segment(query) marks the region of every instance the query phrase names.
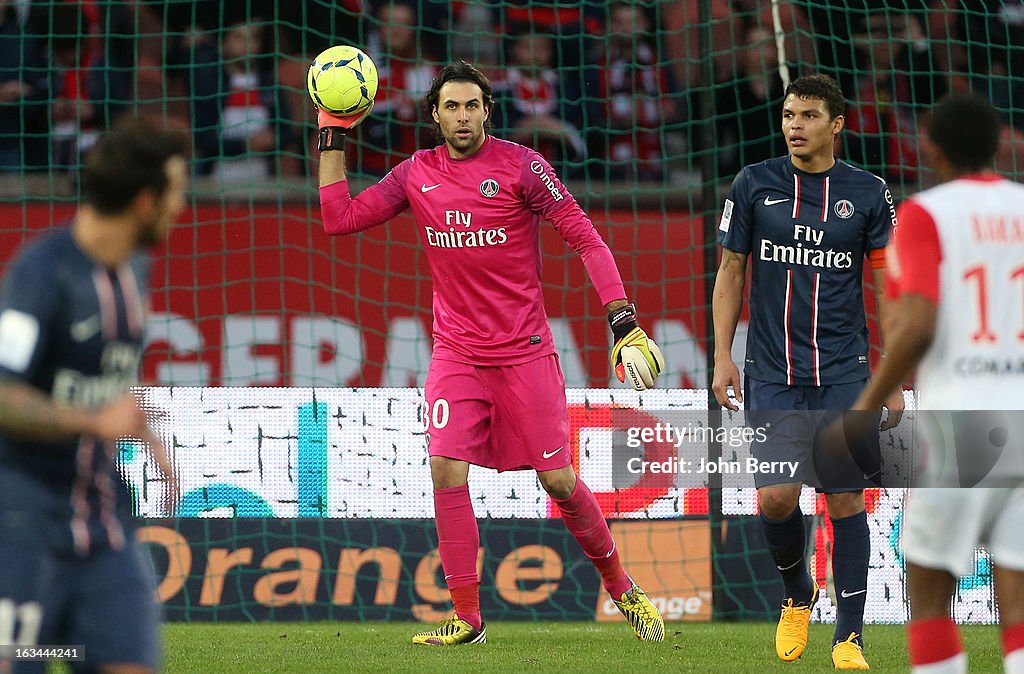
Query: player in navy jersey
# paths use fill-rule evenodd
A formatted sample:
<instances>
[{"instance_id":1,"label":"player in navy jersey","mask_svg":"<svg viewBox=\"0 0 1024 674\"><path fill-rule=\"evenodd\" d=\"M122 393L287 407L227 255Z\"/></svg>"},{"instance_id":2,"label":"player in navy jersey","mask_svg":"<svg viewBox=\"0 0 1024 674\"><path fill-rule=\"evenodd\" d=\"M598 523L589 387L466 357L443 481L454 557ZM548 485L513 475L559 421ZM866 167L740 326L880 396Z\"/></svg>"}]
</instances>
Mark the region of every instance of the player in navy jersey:
<instances>
[{"instance_id":1,"label":"player in navy jersey","mask_svg":"<svg viewBox=\"0 0 1024 674\"><path fill-rule=\"evenodd\" d=\"M892 197L883 180L835 158L833 147L844 123L845 100L835 81L821 74L795 79L787 88L782 113L782 128L790 154L745 167L736 178L726 200L718 231L723 255L714 290L715 365L713 390L720 405L738 410L727 389L750 411L843 410L855 400L869 378L869 343L862 286L864 258L871 260L880 310L885 308L880 296L884 271L884 249L896 217ZM819 591L806 566L804 521L799 506L800 484L787 474L756 473L762 526L770 549L783 578L786 594L776 636L776 655L788 662L800 657L806 646L810 612ZM861 649L869 551L869 534L862 490L824 489L834 532L833 566L837 591L838 617L833 643L833 663L838 668L868 668ZM751 445L759 460L800 460L803 468L810 467L809 441L814 429L799 427L802 420L791 414L785 428L776 428L770 442ZM748 260L751 268L750 313L742 389L731 351L741 307ZM886 427L897 424L904 406L901 391L889 397Z\"/></svg>"},{"instance_id":2,"label":"player in navy jersey","mask_svg":"<svg viewBox=\"0 0 1024 674\"><path fill-rule=\"evenodd\" d=\"M134 437L148 441L166 481L169 508L176 495L176 480L162 445L148 429L145 416L128 388L136 383L142 349L150 263L139 251L160 241L183 208L186 177L183 138L139 120L128 120L103 137L89 153L82 175L83 201L68 228L59 228L27 244L7 267L0 297L0 645L83 645L85 661L72 664L87 671L147 672L157 666L159 613L150 561L134 537L129 492L115 469L117 438ZM13 671L43 671L45 662L14 661ZM13 664L3 660L12 654L0 652L0 672Z\"/></svg>"},{"instance_id":3,"label":"player in navy jersey","mask_svg":"<svg viewBox=\"0 0 1024 674\"><path fill-rule=\"evenodd\" d=\"M663 641L665 625L656 607L625 570L598 501L573 469L564 383L547 320L541 288L540 222L547 219L580 256L607 313L614 340L610 361L619 378L641 391L652 386L665 363L657 346L637 324L635 308L629 303L611 252L587 216L541 155L532 149L489 135L489 120L494 97L487 77L465 62L446 65L432 82L425 102L442 144L416 153L375 184L352 199L344 168L344 134L365 116L335 117L320 110L320 200L325 231L331 234L351 234L384 223L409 208L414 215L432 275L434 324L432 356L424 392L428 410L428 436L439 553L456 614L436 628L414 635L413 644L436 646L486 643L486 628L480 608L478 562L479 533L468 486L469 464L504 470L536 469L539 481L558 507L562 519L602 577L602 583L640 640Z\"/></svg>"}]
</instances>

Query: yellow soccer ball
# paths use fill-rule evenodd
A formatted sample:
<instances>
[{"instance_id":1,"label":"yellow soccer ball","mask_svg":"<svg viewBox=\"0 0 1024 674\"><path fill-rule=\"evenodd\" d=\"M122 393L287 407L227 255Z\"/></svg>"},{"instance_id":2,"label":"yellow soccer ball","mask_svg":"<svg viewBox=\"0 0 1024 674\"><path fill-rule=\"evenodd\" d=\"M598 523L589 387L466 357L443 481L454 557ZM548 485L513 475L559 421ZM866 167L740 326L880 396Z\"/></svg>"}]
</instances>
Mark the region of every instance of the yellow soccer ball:
<instances>
[{"instance_id":1,"label":"yellow soccer ball","mask_svg":"<svg viewBox=\"0 0 1024 674\"><path fill-rule=\"evenodd\" d=\"M378 76L376 67L370 58L359 49L345 44L328 48L317 56L310 66L307 77L307 86L310 97L318 107L333 114L342 115L352 115L361 112L370 106L376 94L378 86Z\"/></svg>"}]
</instances>

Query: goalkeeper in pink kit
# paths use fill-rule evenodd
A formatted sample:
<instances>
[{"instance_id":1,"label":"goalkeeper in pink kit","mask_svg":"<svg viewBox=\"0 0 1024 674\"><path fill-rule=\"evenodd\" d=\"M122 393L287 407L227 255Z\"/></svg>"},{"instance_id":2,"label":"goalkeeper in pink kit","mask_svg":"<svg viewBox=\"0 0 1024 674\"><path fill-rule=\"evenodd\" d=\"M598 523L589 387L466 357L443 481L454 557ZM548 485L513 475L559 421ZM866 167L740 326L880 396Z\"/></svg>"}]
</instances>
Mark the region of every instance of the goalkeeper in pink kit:
<instances>
[{"instance_id":1,"label":"goalkeeper in pink kit","mask_svg":"<svg viewBox=\"0 0 1024 674\"><path fill-rule=\"evenodd\" d=\"M595 497L573 471L564 382L545 312L541 287L540 220L548 220L580 256L606 310L615 340L610 360L619 378L639 390L649 388L665 365L660 350L637 324L635 310L627 300L612 254L579 205L538 152L488 134L493 98L489 80L471 64L457 63L443 67L425 96L442 145L417 152L353 200L345 178L344 135L370 112L340 118L319 110L320 196L324 228L330 235L352 234L384 223L408 208L414 213L433 279L433 353L425 387L429 419L429 449L440 557L456 613L437 628L414 635L414 644L454 645L486 642L486 630L480 610L477 565L479 534L468 487L469 464L504 470L536 469L540 483L557 504L566 525L600 573L604 585L640 640L662 641L665 626L657 609L623 569L612 536Z\"/></svg>"}]
</instances>

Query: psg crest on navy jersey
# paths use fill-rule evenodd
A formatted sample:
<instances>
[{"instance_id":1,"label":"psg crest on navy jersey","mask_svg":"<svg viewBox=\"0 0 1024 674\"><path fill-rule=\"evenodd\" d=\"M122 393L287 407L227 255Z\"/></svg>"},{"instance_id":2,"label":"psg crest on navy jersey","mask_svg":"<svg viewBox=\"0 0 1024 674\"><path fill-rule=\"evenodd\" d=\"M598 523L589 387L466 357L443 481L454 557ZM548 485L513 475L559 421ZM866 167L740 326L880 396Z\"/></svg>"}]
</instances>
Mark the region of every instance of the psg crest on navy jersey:
<instances>
[{"instance_id":1,"label":"psg crest on navy jersey","mask_svg":"<svg viewBox=\"0 0 1024 674\"><path fill-rule=\"evenodd\" d=\"M499 184L495 179L487 178L480 183L480 191L483 196L489 198L493 197L499 193Z\"/></svg>"},{"instance_id":2,"label":"psg crest on navy jersey","mask_svg":"<svg viewBox=\"0 0 1024 674\"><path fill-rule=\"evenodd\" d=\"M834 209L837 216L843 219L846 219L850 217L854 214L854 207L851 201L845 199L841 199L835 203Z\"/></svg>"}]
</instances>

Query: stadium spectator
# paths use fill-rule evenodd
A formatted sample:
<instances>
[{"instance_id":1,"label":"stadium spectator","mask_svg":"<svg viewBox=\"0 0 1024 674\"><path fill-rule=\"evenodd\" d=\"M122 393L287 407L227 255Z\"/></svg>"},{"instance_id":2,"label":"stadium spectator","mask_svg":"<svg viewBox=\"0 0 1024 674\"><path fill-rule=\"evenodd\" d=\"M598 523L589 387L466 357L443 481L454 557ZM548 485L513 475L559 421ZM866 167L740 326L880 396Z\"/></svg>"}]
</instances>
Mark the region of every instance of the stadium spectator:
<instances>
[{"instance_id":1,"label":"stadium spectator","mask_svg":"<svg viewBox=\"0 0 1024 674\"><path fill-rule=\"evenodd\" d=\"M665 152L663 144L664 125L672 123L679 116L676 101L669 95L674 88L670 81L670 72L659 62L659 51L654 39L653 24L643 7L631 3L617 2L610 6L604 48L600 56L598 100L603 101L601 137L605 139L602 155L606 161L607 175L614 179L649 181L662 180L666 175Z\"/></svg>"},{"instance_id":2,"label":"stadium spectator","mask_svg":"<svg viewBox=\"0 0 1024 674\"><path fill-rule=\"evenodd\" d=\"M25 246L7 268L0 298L0 601L6 617L0 645L81 645L85 662L75 662L76 671L152 673L158 664L159 611L151 562L135 537L131 497L117 470L117 440L127 436L147 441L165 481L168 513L178 493L174 470L129 387L136 384L143 349L150 263L141 250L161 242L185 204L186 170L183 139L139 120L125 120L90 149L81 175L84 198L69 227L56 229ZM14 661L13 673L45 671L46 662ZM9 653L0 653L0 671L12 672Z\"/></svg>"},{"instance_id":3,"label":"stadium spectator","mask_svg":"<svg viewBox=\"0 0 1024 674\"><path fill-rule=\"evenodd\" d=\"M564 239L580 254L606 310L615 341L611 361L620 379L641 390L651 386L665 364L657 347L637 325L635 308L627 300L612 254L581 208L540 153L490 135L487 127L494 97L488 79L469 63L448 64L433 81L426 102L442 145L421 151L353 199L345 176L344 135L370 112L340 119L320 111L320 197L324 229L330 234L350 234L382 224L411 208L423 241L434 284L434 347L425 389L430 419L429 449L440 557L456 613L439 627L413 636L416 645L484 644L487 635L481 613L477 567L479 533L468 486L469 464L505 470L536 469L539 481L554 500L567 527L601 574L603 584L639 639L663 641L665 627L658 610L624 570L599 503L573 469L564 383L542 300L538 241L540 218L549 219Z\"/></svg>"},{"instance_id":4,"label":"stadium spectator","mask_svg":"<svg viewBox=\"0 0 1024 674\"><path fill-rule=\"evenodd\" d=\"M905 506L902 544L906 559L911 618L906 630L913 673L967 673L967 658L949 607L959 578L973 573L976 547L983 544L992 557L1006 673L1024 672L1024 513L1024 474L1004 475L1003 488L927 488L971 483L944 472L954 466L965 472L990 435L987 428L961 435L965 419L979 420L990 415L963 410L1024 410L1024 386L1020 380L1019 311L1005 310L1019 303L1019 288L1010 279L1020 276L1024 239L1011 223L1024 222L1024 187L990 172L1000 137L998 113L986 100L975 96L955 95L936 105L927 128L930 162L941 184L920 193L899 205L899 223L890 252L897 262L889 267L888 292L897 302L887 357L852 409L873 410L916 369L919 407L925 410L957 410L943 441L931 435L920 487L911 490ZM1011 428L1004 452L1021 452L1021 439ZM991 364L964 374L963 361ZM984 275L978 284L965 282L980 270Z\"/></svg>"},{"instance_id":5,"label":"stadium spectator","mask_svg":"<svg viewBox=\"0 0 1024 674\"><path fill-rule=\"evenodd\" d=\"M100 133L126 111L131 95L131 70L117 58L126 49L121 41L116 42L120 49L109 48L99 31L100 19L98 6L90 3L54 3L49 13L38 13L36 30L47 36L50 60L50 117L49 142L52 154L51 164L59 170L76 172L82 156L96 141Z\"/></svg>"},{"instance_id":6,"label":"stadium spectator","mask_svg":"<svg viewBox=\"0 0 1024 674\"><path fill-rule=\"evenodd\" d=\"M498 69L500 61L501 38L498 36L499 30L495 17L496 13L492 7L482 3L453 3L454 7L459 9L453 22L453 33L454 37L451 41L451 51L454 58L472 63L493 80L499 79Z\"/></svg>"},{"instance_id":7,"label":"stadium spectator","mask_svg":"<svg viewBox=\"0 0 1024 674\"><path fill-rule=\"evenodd\" d=\"M984 92L1010 125L1024 132L1024 55L1024 2L999 0L964 0L958 3L932 2L929 7L929 29L934 42L942 45L942 49L935 50L939 71L950 74L953 79L952 90Z\"/></svg>"},{"instance_id":8,"label":"stadium spectator","mask_svg":"<svg viewBox=\"0 0 1024 674\"><path fill-rule=\"evenodd\" d=\"M551 63L558 72L562 90L563 104L566 111L565 120L582 129L583 107L589 99L596 99L595 95L583 93L595 91L598 84L597 42L602 32L604 9L600 3L568 3L555 0L506 0L497 4L495 24L497 34L502 37L501 56L506 59L503 65L509 66L511 54L509 43L514 37L528 33L546 36L550 41ZM498 70L488 73L497 88L504 78L504 73ZM502 126L499 108L494 111L496 125Z\"/></svg>"},{"instance_id":9,"label":"stadium spectator","mask_svg":"<svg viewBox=\"0 0 1024 674\"><path fill-rule=\"evenodd\" d=\"M160 121L165 128L188 130L191 125L187 87L181 78L174 79L175 70L172 63L167 60L167 47L175 42L167 35L178 32L166 26L163 8L145 2L124 3L122 22L126 25L125 34L135 38L128 51L134 88L133 114Z\"/></svg>"},{"instance_id":10,"label":"stadium spectator","mask_svg":"<svg viewBox=\"0 0 1024 674\"><path fill-rule=\"evenodd\" d=\"M918 14L923 24L923 11L931 0L908 0L901 9L896 9L889 0L862 0L856 3L840 3L829 0L803 0L802 4L809 23L809 34L815 36L816 67L821 72L834 72L843 91L852 90L853 83L863 65L863 56L858 54L859 49L857 35L867 32L871 15L877 15L886 19L910 12ZM876 39L896 38L894 34L887 31L875 35ZM927 14L932 16L933 10L929 9Z\"/></svg>"},{"instance_id":11,"label":"stadium spectator","mask_svg":"<svg viewBox=\"0 0 1024 674\"><path fill-rule=\"evenodd\" d=\"M756 25L775 37L775 12L778 16L786 63L798 70L808 70L807 65L817 63L807 15L798 3L768 3L751 0L713 0L708 4L691 2L665 3L659 6L663 27L659 34L664 52L685 102L684 127L688 147L695 151L690 153L692 162L698 153L707 150L712 136L706 125L716 123L714 118L706 120L700 116L705 95L714 96L711 106L722 103L717 98L719 91L709 90L704 83L706 60L702 45L704 26L701 21L702 7L706 7L711 21L710 37L712 66L716 82L730 82L740 67L735 48L717 48L717 45L746 45L748 31ZM732 158L729 172L719 167L715 172L721 177L733 172L742 165ZM726 109L732 109L737 104L730 102ZM715 158L721 147L714 149ZM789 79L796 76L795 70Z\"/></svg>"},{"instance_id":12,"label":"stadium spectator","mask_svg":"<svg viewBox=\"0 0 1024 674\"><path fill-rule=\"evenodd\" d=\"M201 175L211 175L224 182L242 182L281 174L277 160L283 152L295 149L287 102L275 72L274 57L264 49L262 22L255 18L249 21L233 24L224 30L219 47L197 28L191 36L192 52L190 73L193 131L196 147L195 171Z\"/></svg>"},{"instance_id":13,"label":"stadium spectator","mask_svg":"<svg viewBox=\"0 0 1024 674\"><path fill-rule=\"evenodd\" d=\"M890 231L892 196L883 180L834 158L835 139L843 129L844 96L833 79L820 75L797 78L787 87L782 114L782 129L790 154L743 168L732 184L718 228L723 257L714 287L713 312L715 347L713 390L719 404L734 410L739 406L729 398L729 386L748 412L750 426L764 427L765 411L840 410L854 402L869 378L869 344L862 283L865 257L872 263L879 308L888 309L881 296L884 254ZM762 527L773 559L783 578L785 596L775 641L777 657L787 662L799 658L807 645L808 623L820 590L807 569L804 520L799 504L802 482L815 480L809 451L814 433L805 416L790 414L785 417L770 416L775 427L767 441L752 443L751 452L759 461L799 460L801 473L755 473ZM834 533L833 570L837 591L837 619L832 645L832 661L837 668L866 669L862 636L870 542L863 490L852 483L823 486ZM731 352L743 298L748 261L753 269L743 388ZM904 404L901 390L887 397L887 428L898 423Z\"/></svg>"},{"instance_id":14,"label":"stadium spectator","mask_svg":"<svg viewBox=\"0 0 1024 674\"><path fill-rule=\"evenodd\" d=\"M525 32L513 36L509 42L509 66L503 73L504 79L495 85L495 118L503 134L514 142L533 146L563 173L582 163L586 155L586 147L576 124L583 122L578 115L565 114L580 108L567 103L577 97L573 94L567 94L560 72L554 62L553 40L548 35Z\"/></svg>"},{"instance_id":15,"label":"stadium spectator","mask_svg":"<svg viewBox=\"0 0 1024 674\"><path fill-rule=\"evenodd\" d=\"M663 5L661 9L665 29L662 36L665 52L672 64L675 77L683 91L694 91L703 80L701 73L702 61L700 32L705 29L700 20L701 4L692 2L670 2ZM737 19L729 0L712 0L709 9L712 20L712 44L731 44L737 31L733 23ZM713 56L715 72L726 72L731 69L731 53L728 49L714 50Z\"/></svg>"},{"instance_id":16,"label":"stadium spectator","mask_svg":"<svg viewBox=\"0 0 1024 674\"><path fill-rule=\"evenodd\" d=\"M376 29L369 39L369 53L378 69L379 82L374 107L376 114L364 123L362 137L364 146L353 153L351 161L358 155L357 165L363 171L381 177L420 148L430 144L430 127L420 121L420 103L438 69L431 55L425 52L419 38L417 13L413 5L400 2L389 2L381 5L376 16Z\"/></svg>"},{"instance_id":17,"label":"stadium spectator","mask_svg":"<svg viewBox=\"0 0 1024 674\"><path fill-rule=\"evenodd\" d=\"M946 83L935 67L930 47L918 18L914 14L872 13L853 34L857 57L855 66L859 75L853 79L847 119L846 156L852 163L883 176L890 184L909 185L917 182L920 160L918 143L919 133L918 117L946 90Z\"/></svg>"},{"instance_id":18,"label":"stadium spectator","mask_svg":"<svg viewBox=\"0 0 1024 674\"><path fill-rule=\"evenodd\" d=\"M778 12L787 62L802 65L817 63L809 22L805 12L798 3L769 3L752 0L712 0L707 6L711 21L711 57L716 78L724 79L736 68L734 52L731 48L718 48L717 45L735 45L751 25L760 26L774 35L774 11ZM660 32L661 44L680 91L688 92L691 99L696 99L704 80L701 71L705 63L705 55L701 50L701 34L705 27L700 20L703 3L689 2L668 2L658 6L663 27ZM690 100L687 107L691 110L700 110L698 100Z\"/></svg>"},{"instance_id":19,"label":"stadium spectator","mask_svg":"<svg viewBox=\"0 0 1024 674\"><path fill-rule=\"evenodd\" d=\"M45 139L49 92L49 70L42 57L42 50L30 29L27 12L21 12L13 0L0 0L0 172L13 171L22 172L45 164L48 144Z\"/></svg>"},{"instance_id":20,"label":"stadium spectator","mask_svg":"<svg viewBox=\"0 0 1024 674\"><path fill-rule=\"evenodd\" d=\"M556 0L504 0L499 7L498 27L508 35L527 31L547 35L552 39L556 65L568 77L579 73L587 68L589 55L594 52L594 39L600 35L603 17L598 3L569 3Z\"/></svg>"},{"instance_id":21,"label":"stadium spectator","mask_svg":"<svg viewBox=\"0 0 1024 674\"><path fill-rule=\"evenodd\" d=\"M717 85L715 117L718 121L717 151L715 155L718 162L718 175L733 177L743 165L752 164L785 154L787 145L779 132L780 120L778 113L784 95L782 81L778 68L778 54L773 35L762 26L751 22L744 33L743 45L736 53L736 70L731 72L729 77Z\"/></svg>"}]
</instances>

